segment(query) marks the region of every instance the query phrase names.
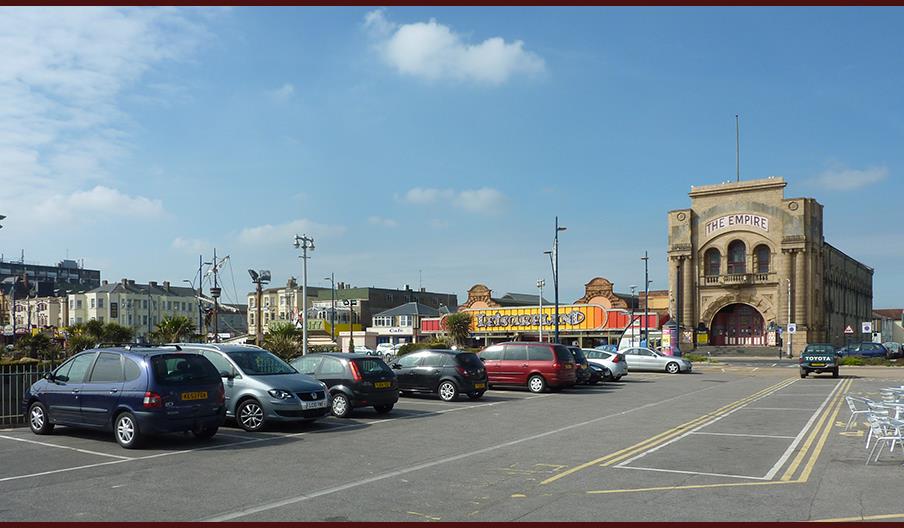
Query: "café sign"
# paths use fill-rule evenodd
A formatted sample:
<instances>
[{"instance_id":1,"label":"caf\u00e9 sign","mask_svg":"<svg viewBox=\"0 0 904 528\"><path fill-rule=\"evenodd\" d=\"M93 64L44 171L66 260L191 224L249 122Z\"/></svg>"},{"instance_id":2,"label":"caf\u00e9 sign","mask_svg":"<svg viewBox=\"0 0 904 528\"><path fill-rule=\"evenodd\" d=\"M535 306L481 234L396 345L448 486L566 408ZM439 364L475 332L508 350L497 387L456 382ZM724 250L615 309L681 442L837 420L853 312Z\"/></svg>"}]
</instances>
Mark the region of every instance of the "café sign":
<instances>
[{"instance_id":1,"label":"caf\u00e9 sign","mask_svg":"<svg viewBox=\"0 0 904 528\"><path fill-rule=\"evenodd\" d=\"M704 229L706 236L726 228L740 226L756 228L766 232L769 232L769 221L767 217L751 214L734 214L723 216L707 222Z\"/></svg>"}]
</instances>

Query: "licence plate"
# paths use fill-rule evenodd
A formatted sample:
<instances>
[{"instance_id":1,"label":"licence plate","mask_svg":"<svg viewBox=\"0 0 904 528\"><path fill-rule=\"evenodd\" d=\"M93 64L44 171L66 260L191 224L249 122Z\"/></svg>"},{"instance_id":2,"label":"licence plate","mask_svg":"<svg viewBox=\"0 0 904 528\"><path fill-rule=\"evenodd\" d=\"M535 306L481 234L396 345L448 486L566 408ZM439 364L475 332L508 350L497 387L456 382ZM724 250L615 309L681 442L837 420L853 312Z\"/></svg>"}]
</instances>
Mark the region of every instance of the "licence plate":
<instances>
[{"instance_id":1,"label":"licence plate","mask_svg":"<svg viewBox=\"0 0 904 528\"><path fill-rule=\"evenodd\" d=\"M481 389L485 388L485 384L483 383L476 383L473 385L475 389Z\"/></svg>"},{"instance_id":2,"label":"licence plate","mask_svg":"<svg viewBox=\"0 0 904 528\"><path fill-rule=\"evenodd\" d=\"M569 363L566 363L564 366L565 369L572 369L573 367L573 365Z\"/></svg>"},{"instance_id":3,"label":"licence plate","mask_svg":"<svg viewBox=\"0 0 904 528\"><path fill-rule=\"evenodd\" d=\"M823 363L811 363L810 366L815 367L822 367L826 365Z\"/></svg>"},{"instance_id":4,"label":"licence plate","mask_svg":"<svg viewBox=\"0 0 904 528\"><path fill-rule=\"evenodd\" d=\"M200 392L189 392L181 393L181 400L183 401L200 400L204 400L208 398L208 394L205 390Z\"/></svg>"},{"instance_id":5,"label":"licence plate","mask_svg":"<svg viewBox=\"0 0 904 528\"><path fill-rule=\"evenodd\" d=\"M306 410L311 409L323 408L328 406L327 400L320 400L322 401L308 402L302 402L302 409Z\"/></svg>"},{"instance_id":6,"label":"licence plate","mask_svg":"<svg viewBox=\"0 0 904 528\"><path fill-rule=\"evenodd\" d=\"M387 388L391 387L391 382L389 381L382 381L380 382L375 382L374 384L374 388L380 389Z\"/></svg>"}]
</instances>

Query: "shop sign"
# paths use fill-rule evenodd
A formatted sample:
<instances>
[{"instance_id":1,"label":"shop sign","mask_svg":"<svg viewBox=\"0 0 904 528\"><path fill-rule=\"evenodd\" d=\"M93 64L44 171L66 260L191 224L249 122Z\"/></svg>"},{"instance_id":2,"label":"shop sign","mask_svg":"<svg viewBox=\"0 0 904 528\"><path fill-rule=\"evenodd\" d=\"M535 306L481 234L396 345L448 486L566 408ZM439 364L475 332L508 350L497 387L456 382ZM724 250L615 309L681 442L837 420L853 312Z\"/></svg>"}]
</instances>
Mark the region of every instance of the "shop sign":
<instances>
[{"instance_id":1,"label":"shop sign","mask_svg":"<svg viewBox=\"0 0 904 528\"><path fill-rule=\"evenodd\" d=\"M733 214L717 218L706 223L704 229L706 236L715 232L729 227L740 226L752 227L760 229L767 232L769 231L769 222L768 218L763 216L750 214Z\"/></svg>"},{"instance_id":2,"label":"shop sign","mask_svg":"<svg viewBox=\"0 0 904 528\"><path fill-rule=\"evenodd\" d=\"M509 332L538 330L542 324L544 330L553 328L555 324L555 308L543 306L542 314L539 307L521 307L466 310L472 315L472 329L476 332ZM559 305L559 328L569 331L589 331L602 329L606 324L608 317L607 311L601 306L597 305Z\"/></svg>"},{"instance_id":3,"label":"shop sign","mask_svg":"<svg viewBox=\"0 0 904 528\"><path fill-rule=\"evenodd\" d=\"M387 333L392 334L405 334L410 333L410 328L394 327L389 327L391 328L387 328Z\"/></svg>"}]
</instances>

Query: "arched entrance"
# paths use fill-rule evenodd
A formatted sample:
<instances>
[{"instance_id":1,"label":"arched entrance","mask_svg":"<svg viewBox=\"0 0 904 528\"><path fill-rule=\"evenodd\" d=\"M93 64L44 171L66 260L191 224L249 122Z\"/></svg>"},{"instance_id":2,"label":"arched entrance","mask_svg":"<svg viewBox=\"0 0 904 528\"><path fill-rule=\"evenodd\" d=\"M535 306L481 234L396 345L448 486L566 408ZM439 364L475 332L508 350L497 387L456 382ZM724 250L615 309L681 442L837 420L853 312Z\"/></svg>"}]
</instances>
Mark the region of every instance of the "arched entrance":
<instances>
[{"instance_id":1,"label":"arched entrance","mask_svg":"<svg viewBox=\"0 0 904 528\"><path fill-rule=\"evenodd\" d=\"M746 304L736 303L725 306L716 313L711 324L711 344L717 346L733 345L746 346L766 346L764 318L755 308Z\"/></svg>"}]
</instances>

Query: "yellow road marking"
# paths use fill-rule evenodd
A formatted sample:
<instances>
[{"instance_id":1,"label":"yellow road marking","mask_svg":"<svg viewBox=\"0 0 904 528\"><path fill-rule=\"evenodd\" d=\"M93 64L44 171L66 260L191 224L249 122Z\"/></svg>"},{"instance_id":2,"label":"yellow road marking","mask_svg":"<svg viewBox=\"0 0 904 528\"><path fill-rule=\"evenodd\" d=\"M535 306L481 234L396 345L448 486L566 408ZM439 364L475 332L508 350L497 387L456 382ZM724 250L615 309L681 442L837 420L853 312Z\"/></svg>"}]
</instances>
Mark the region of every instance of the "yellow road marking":
<instances>
[{"instance_id":1,"label":"yellow road marking","mask_svg":"<svg viewBox=\"0 0 904 528\"><path fill-rule=\"evenodd\" d=\"M511 495L511 498L526 498L526 494L516 493Z\"/></svg>"},{"instance_id":2,"label":"yellow road marking","mask_svg":"<svg viewBox=\"0 0 904 528\"><path fill-rule=\"evenodd\" d=\"M438 521L442 519L439 517L435 517L420 513L412 511L407 511L408 514L425 518L434 521Z\"/></svg>"},{"instance_id":3,"label":"yellow road marking","mask_svg":"<svg viewBox=\"0 0 904 528\"><path fill-rule=\"evenodd\" d=\"M780 480L789 481L806 456L811 445L815 442L827 419L833 409L841 404L843 396L852 382L850 379L845 381L830 403L809 435L807 439ZM828 428L831 428L831 424L834 419L829 421Z\"/></svg>"},{"instance_id":4,"label":"yellow road marking","mask_svg":"<svg viewBox=\"0 0 904 528\"><path fill-rule=\"evenodd\" d=\"M776 481L765 481L763 482L749 482L733 483L711 484L690 485L670 486L643 488L624 489L600 490L587 491L586 494L601 494L622 493L637 492L682 490L687 489L702 489L722 487L759 486L787 484L792 483L796 483L797 481L788 482Z\"/></svg>"},{"instance_id":5,"label":"yellow road marking","mask_svg":"<svg viewBox=\"0 0 904 528\"><path fill-rule=\"evenodd\" d=\"M839 397L833 413L829 421L829 425L824 429L811 457L805 467L799 478L800 480L807 481L812 471L816 461L819 457L825 445L827 439L831 431L831 422L835 420L842 407L844 393L847 388L845 385L839 392Z\"/></svg>"},{"instance_id":6,"label":"yellow road marking","mask_svg":"<svg viewBox=\"0 0 904 528\"><path fill-rule=\"evenodd\" d=\"M794 382L794 377L781 381L754 394L732 403L726 405L716 410L678 426L665 431L627 448L618 451L573 467L541 482L540 485L546 485L572 474L595 465L603 463L607 465L629 457L635 453L663 442L711 418L725 413L732 409L773 390L778 390Z\"/></svg>"},{"instance_id":7,"label":"yellow road marking","mask_svg":"<svg viewBox=\"0 0 904 528\"><path fill-rule=\"evenodd\" d=\"M857 521L878 520L889 519L904 518L904 514L881 514L877 515L861 516L841 518L822 519L810 521L813 522L850 522Z\"/></svg>"}]
</instances>

